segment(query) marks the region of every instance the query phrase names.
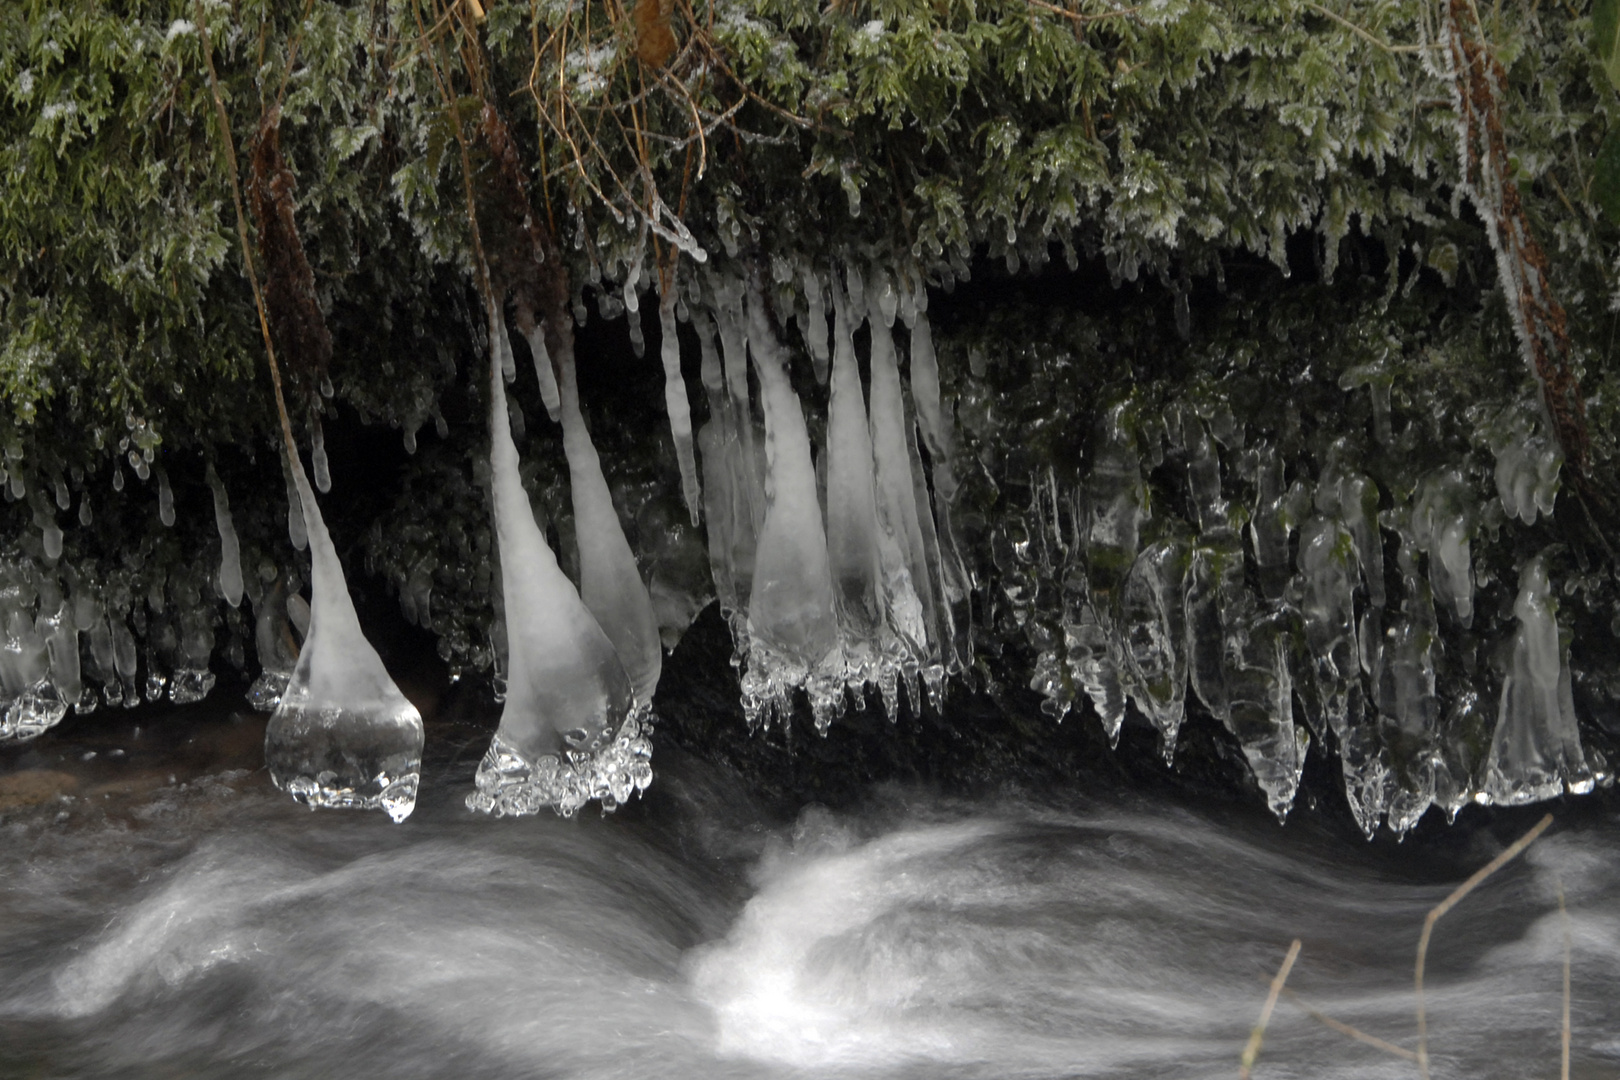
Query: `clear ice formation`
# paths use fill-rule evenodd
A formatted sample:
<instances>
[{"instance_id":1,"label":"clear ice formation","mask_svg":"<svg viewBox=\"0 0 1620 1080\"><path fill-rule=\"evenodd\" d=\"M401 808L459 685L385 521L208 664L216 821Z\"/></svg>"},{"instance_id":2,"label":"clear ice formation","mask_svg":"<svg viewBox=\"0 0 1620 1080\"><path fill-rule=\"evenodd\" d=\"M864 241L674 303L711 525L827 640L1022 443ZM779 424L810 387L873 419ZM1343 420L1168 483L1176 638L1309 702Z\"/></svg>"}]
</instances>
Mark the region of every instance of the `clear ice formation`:
<instances>
[{"instance_id":1,"label":"clear ice formation","mask_svg":"<svg viewBox=\"0 0 1620 1080\"><path fill-rule=\"evenodd\" d=\"M219 594L233 609L240 605L244 590L239 541L235 530L227 493L211 462L206 466L206 480L213 497L216 526L221 542L221 558L217 581Z\"/></svg>"},{"instance_id":2,"label":"clear ice formation","mask_svg":"<svg viewBox=\"0 0 1620 1080\"><path fill-rule=\"evenodd\" d=\"M937 556L931 559L930 540L933 529L925 489L919 499L919 478L909 442L915 437L906 409L891 329L895 302L892 285L884 278L867 321L870 337L870 425L875 474L883 591L889 627L903 650L902 675L912 690L912 708L920 708L919 679L937 703L944 676L937 592ZM861 286L851 277L850 303L858 308L863 299Z\"/></svg>"},{"instance_id":3,"label":"clear ice formation","mask_svg":"<svg viewBox=\"0 0 1620 1080\"><path fill-rule=\"evenodd\" d=\"M829 570L833 581L835 607L842 644L846 686L860 698L869 684L879 686L892 718L896 707L898 664L897 643L888 628L872 449L865 399L855 355L849 303L835 281L833 288L835 323L831 361L827 440L826 521ZM818 309L811 306L812 327Z\"/></svg>"},{"instance_id":4,"label":"clear ice formation","mask_svg":"<svg viewBox=\"0 0 1620 1080\"><path fill-rule=\"evenodd\" d=\"M312 447L311 458L315 488L322 493L329 493L331 486L331 480L329 462L325 447L323 426L318 412L312 409L310 413L310 432Z\"/></svg>"},{"instance_id":5,"label":"clear ice formation","mask_svg":"<svg viewBox=\"0 0 1620 1080\"><path fill-rule=\"evenodd\" d=\"M1482 420L1476 436L1494 455L1494 478L1470 460L1454 466L1392 464L1413 429L1393 430L1390 372L1377 363L1343 373L1337 383L1361 409L1370 394L1372 437L1301 449L1296 432L1252 434L1218 387L1200 386L1178 401L1148 401L1145 390L1100 409L1077 476L1048 461L1011 476L968 421L971 398L946 396L923 287L912 271L831 269L776 259L763 279L709 266L658 293L666 399L689 509L701 503L711 583L732 633L750 726L783 724L802 689L820 731L874 686L893 718L905 684L913 709L973 664L973 609L1024 635L1036 658L1030 682L1055 720L1085 702L1113 742L1134 713L1153 728L1168 763L1191 708L1206 711L1235 738L1268 805L1280 820L1292 805L1311 738L1337 758L1349 809L1369 837L1383 824L1402 836L1433 806L1453 818L1468 802L1521 804L1606 783L1608 763L1579 740L1573 708L1580 687L1557 616L1551 553L1522 566L1509 628L1502 567L1473 559L1477 533L1537 526L1557 501L1562 460L1533 399ZM413 796L421 729L361 638L308 483L285 461L292 543L315 548L314 612L295 573L267 564L245 568L225 489L210 467L220 564L88 583L60 564L65 536L55 517L78 495L80 524L93 522L83 476L48 464L36 478L8 447L0 483L33 517L18 558L0 564L0 740L35 737L75 709L206 694L220 597L250 599L260 672L248 697L284 733L288 716L322 717L317 697L341 687L328 719L363 713L350 757L277 766L275 756L344 745L346 723L305 726L305 742L266 740L276 780L318 805L380 805L403 817ZM504 392L517 370L503 321L491 311L491 484L501 567L497 624L506 709L467 804L498 815L618 805L651 781L646 710L661 670L658 594L643 584L580 410L569 326L546 327L520 305L516 325L528 342L546 409L563 427L581 575L577 592L545 543L516 472L522 413ZM806 418L778 331L793 319L828 403L824 430ZM174 494L160 460L145 445L115 457L112 486L157 472L158 517L174 522ZM694 435L681 376L677 320L691 321L709 418ZM702 551L672 503L638 519L640 535L682 533L682 574L701 579ZM411 622L434 623L434 563L422 557L402 577L399 598ZM618 289L598 294L603 315L630 314L639 340L640 265ZM969 349L957 391L987 377L986 351ZM406 429L407 446L429 416L444 437L445 418L425 402ZM983 550L996 574L978 583L967 555ZM675 604L698 605L704 589L682 579ZM227 615L228 647L242 649L240 616ZM353 702L366 677L390 690ZM401 740L403 766L378 764ZM374 718L407 717L378 737ZM316 472L326 473L315 411Z\"/></svg>"},{"instance_id":6,"label":"clear ice formation","mask_svg":"<svg viewBox=\"0 0 1620 1080\"><path fill-rule=\"evenodd\" d=\"M160 467L156 470L158 480L159 492L159 514L161 523L166 527L172 527L176 519L173 492L165 470Z\"/></svg>"},{"instance_id":7,"label":"clear ice formation","mask_svg":"<svg viewBox=\"0 0 1620 1080\"><path fill-rule=\"evenodd\" d=\"M1556 500L1563 457L1556 441L1547 436L1535 410L1516 407L1507 410L1495 423L1491 441L1496 461L1494 473L1497 491L1504 511L1509 518L1516 518L1526 525L1534 525L1539 514L1551 516Z\"/></svg>"},{"instance_id":8,"label":"clear ice formation","mask_svg":"<svg viewBox=\"0 0 1620 1080\"><path fill-rule=\"evenodd\" d=\"M289 540L296 551L305 551L308 545L308 531L303 510L302 498L287 455L282 453L281 457L287 492L288 506L287 517Z\"/></svg>"},{"instance_id":9,"label":"clear ice formation","mask_svg":"<svg viewBox=\"0 0 1620 1080\"><path fill-rule=\"evenodd\" d=\"M740 280L709 278L714 320L699 318L699 336L703 352L701 374L712 417L699 434L702 453L704 496L711 569L720 610L730 626L735 647L734 665L741 666L748 651L747 615L760 532L765 522L765 437L751 410L745 323Z\"/></svg>"},{"instance_id":10,"label":"clear ice formation","mask_svg":"<svg viewBox=\"0 0 1620 1080\"><path fill-rule=\"evenodd\" d=\"M957 675L972 663L971 594L974 586L957 539L952 514L958 488L953 459L951 425L941 400L938 365L927 309L927 292L920 287L903 295L902 315L910 327L910 386L917 429L930 456L934 498L933 511L939 558L940 613L945 669L948 674Z\"/></svg>"},{"instance_id":11,"label":"clear ice formation","mask_svg":"<svg viewBox=\"0 0 1620 1080\"><path fill-rule=\"evenodd\" d=\"M560 393L554 369L545 342L544 329L527 303L520 300L516 308L518 327L529 345L536 375L540 385L542 400L550 418L555 422L560 421Z\"/></svg>"},{"instance_id":12,"label":"clear ice formation","mask_svg":"<svg viewBox=\"0 0 1620 1080\"><path fill-rule=\"evenodd\" d=\"M702 500L696 460L689 402L685 383L681 373L679 337L674 305L676 286L671 282L660 295L659 310L661 337L660 354L665 377L665 401L682 482L683 495L693 524L698 524L701 516Z\"/></svg>"},{"instance_id":13,"label":"clear ice formation","mask_svg":"<svg viewBox=\"0 0 1620 1080\"><path fill-rule=\"evenodd\" d=\"M1513 613L1519 624L1512 641L1510 666L1501 689L1497 725L1490 748L1482 794L1491 803L1514 805L1553 798L1565 791L1581 794L1592 790L1595 779L1582 751L1573 704L1570 670L1556 617L1557 607L1544 556L1532 558L1522 569Z\"/></svg>"},{"instance_id":14,"label":"clear ice formation","mask_svg":"<svg viewBox=\"0 0 1620 1080\"><path fill-rule=\"evenodd\" d=\"M312 577L309 627L292 674L266 729L266 759L272 781L302 804L315 808L384 809L397 824L410 815L416 803L424 735L420 715L397 687L362 632L337 555L301 463L294 459L289 465L308 532Z\"/></svg>"},{"instance_id":15,"label":"clear ice formation","mask_svg":"<svg viewBox=\"0 0 1620 1080\"><path fill-rule=\"evenodd\" d=\"M662 647L651 600L626 537L581 411L573 351L572 328L560 319L556 331L559 342L556 358L564 448L569 467L575 531L579 551L580 597L613 645L629 679L637 706L650 706L661 673Z\"/></svg>"},{"instance_id":16,"label":"clear ice formation","mask_svg":"<svg viewBox=\"0 0 1620 1080\"><path fill-rule=\"evenodd\" d=\"M260 672L246 694L246 699L256 711L272 713L279 704L299 657L299 644L294 638L289 612L286 574L272 571L267 581L262 573L256 584L259 591L253 595L255 645L261 668Z\"/></svg>"},{"instance_id":17,"label":"clear ice formation","mask_svg":"<svg viewBox=\"0 0 1620 1080\"><path fill-rule=\"evenodd\" d=\"M609 810L651 784L650 744L642 727L646 709L637 707L634 690L614 645L563 573L539 529L519 474L517 453L510 430L499 360L490 366L491 483L507 644L507 692L498 729L480 764L467 807L498 816L535 814L547 806L569 817L594 797ZM492 329L499 316L490 310Z\"/></svg>"},{"instance_id":18,"label":"clear ice formation","mask_svg":"<svg viewBox=\"0 0 1620 1080\"><path fill-rule=\"evenodd\" d=\"M1434 595L1444 602L1460 626L1466 628L1472 625L1474 584L1470 540L1473 524L1472 494L1459 469L1449 468L1434 472L1419 482L1410 525L1418 544L1427 554Z\"/></svg>"},{"instance_id":19,"label":"clear ice formation","mask_svg":"<svg viewBox=\"0 0 1620 1080\"><path fill-rule=\"evenodd\" d=\"M757 729L776 720L786 729L790 723L792 690L802 687L808 695L817 727L824 730L843 707L843 666L826 539L807 429L800 401L793 390L786 369L786 353L777 340L758 287L750 285L747 302L747 342L759 380L764 409L768 474L764 523L759 535L747 613L748 648L742 679L743 707L751 727Z\"/></svg>"}]
</instances>

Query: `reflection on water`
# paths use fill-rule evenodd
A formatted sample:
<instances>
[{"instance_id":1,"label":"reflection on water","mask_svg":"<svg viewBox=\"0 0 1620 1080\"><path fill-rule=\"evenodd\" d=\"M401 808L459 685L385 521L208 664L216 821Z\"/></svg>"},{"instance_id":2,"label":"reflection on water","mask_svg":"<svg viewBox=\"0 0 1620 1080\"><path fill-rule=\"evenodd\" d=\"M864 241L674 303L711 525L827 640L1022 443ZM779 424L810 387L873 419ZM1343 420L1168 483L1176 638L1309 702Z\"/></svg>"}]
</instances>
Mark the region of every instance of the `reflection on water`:
<instances>
[{"instance_id":1,"label":"reflection on water","mask_svg":"<svg viewBox=\"0 0 1620 1080\"><path fill-rule=\"evenodd\" d=\"M812 808L784 827L769 827L735 785L694 763L667 760L650 802L608 819L488 821L460 807L474 758L427 767L417 815L397 828L378 815L303 812L246 767L175 778L133 765L120 787L103 748L88 765L75 753L51 770L0 766L0 1074L48 1076L763 1077L861 1074L906 1077L1230 1077L1275 967L1295 935L1306 943L1290 985L1314 1007L1410 1048L1410 959L1424 912L1495 849L1489 836L1437 869L1412 842L1396 857L1293 826L1143 801L964 802L900 791L879 791L859 814ZM1574 961L1574 1076L1620 1075L1620 821L1559 827L1441 923L1432 951L1431 1030L1437 1077L1556 1076L1563 940L1556 890L1566 893ZM1414 1066L1326 1030L1285 999L1270 1029L1257 1077L1410 1077Z\"/></svg>"}]
</instances>

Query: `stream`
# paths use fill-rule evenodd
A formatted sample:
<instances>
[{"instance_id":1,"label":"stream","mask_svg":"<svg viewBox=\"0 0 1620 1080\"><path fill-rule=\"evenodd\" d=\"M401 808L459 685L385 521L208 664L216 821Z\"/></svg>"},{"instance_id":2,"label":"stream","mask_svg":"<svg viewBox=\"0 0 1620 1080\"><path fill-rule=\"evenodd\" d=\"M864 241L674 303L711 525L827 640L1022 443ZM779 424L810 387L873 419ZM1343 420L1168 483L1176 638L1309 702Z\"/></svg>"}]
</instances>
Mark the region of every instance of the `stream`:
<instances>
[{"instance_id":1,"label":"stream","mask_svg":"<svg viewBox=\"0 0 1620 1080\"><path fill-rule=\"evenodd\" d=\"M491 820L462 806L487 732L431 733L421 802L402 826L377 813L307 812L273 789L257 764L263 720L217 709L136 726L120 717L67 726L30 745L0 749L0 1075L28 1077L656 1077L1230 1077L1291 939L1304 944L1268 1030L1255 1077L1416 1077L1414 1063L1325 1027L1305 1006L1408 1050L1416 1049L1412 958L1425 913L1539 815L1410 838L1405 844L1354 845L1300 811L1287 827L1231 808L1068 791L971 799L901 787L874 787L855 809L809 808L778 822L753 803L740 779L675 752L653 760L659 776L645 798L614 815ZM1571 947L1573 1077L1620 1076L1620 817L1555 803L1556 826L1437 925L1431 952L1427 1008L1435 1077L1558 1076L1565 934Z\"/></svg>"}]
</instances>

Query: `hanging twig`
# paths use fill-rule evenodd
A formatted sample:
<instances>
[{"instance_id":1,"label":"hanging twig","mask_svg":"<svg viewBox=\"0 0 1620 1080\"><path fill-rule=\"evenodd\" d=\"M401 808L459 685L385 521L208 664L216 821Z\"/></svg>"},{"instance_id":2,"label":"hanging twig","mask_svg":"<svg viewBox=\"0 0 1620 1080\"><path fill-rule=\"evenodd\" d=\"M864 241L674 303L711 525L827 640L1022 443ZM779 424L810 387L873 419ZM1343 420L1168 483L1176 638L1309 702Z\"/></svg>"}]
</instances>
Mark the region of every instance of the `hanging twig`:
<instances>
[{"instance_id":1,"label":"hanging twig","mask_svg":"<svg viewBox=\"0 0 1620 1080\"><path fill-rule=\"evenodd\" d=\"M240 246L256 309L266 351L280 424L287 452L294 468L302 468L284 397L279 366L277 362L264 300L251 254L251 246L241 192L240 177L228 115L219 86L218 76L212 59L211 44L203 3L199 0L195 7L200 40L209 80L209 85L229 172Z\"/></svg>"},{"instance_id":2,"label":"hanging twig","mask_svg":"<svg viewBox=\"0 0 1620 1080\"><path fill-rule=\"evenodd\" d=\"M1445 0L1439 30L1443 75L1449 82L1458 119L1460 185L1484 221L1515 332L1527 364L1541 390L1546 419L1578 487L1590 488L1590 448L1584 397L1569 361L1570 344L1566 313L1551 288L1548 259L1532 231L1510 164L1502 118L1501 99L1508 76L1487 42L1478 11L1469 0Z\"/></svg>"}]
</instances>

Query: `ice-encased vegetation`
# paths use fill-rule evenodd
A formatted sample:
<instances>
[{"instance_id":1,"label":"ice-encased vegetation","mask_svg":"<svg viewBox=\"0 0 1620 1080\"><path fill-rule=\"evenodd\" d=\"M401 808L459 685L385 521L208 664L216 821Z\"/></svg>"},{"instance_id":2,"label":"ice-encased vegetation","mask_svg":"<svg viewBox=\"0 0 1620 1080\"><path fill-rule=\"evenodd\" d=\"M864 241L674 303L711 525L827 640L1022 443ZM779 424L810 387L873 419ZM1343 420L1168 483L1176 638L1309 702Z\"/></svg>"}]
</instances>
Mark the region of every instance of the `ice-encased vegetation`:
<instances>
[{"instance_id":1,"label":"ice-encased vegetation","mask_svg":"<svg viewBox=\"0 0 1620 1080\"><path fill-rule=\"evenodd\" d=\"M1420 5L1348 6L1339 17L1188 1L1098 13L1094 33L1024 3L887 9L881 19L742 0L709 24L672 16L683 50L653 77L604 7L449 9L413 33L370 11L317 0L307 21L272 12L258 34L219 33L216 58L240 108L237 144L252 146L266 79L298 54L283 135L335 348L332 375L308 373L313 480L332 484L325 429L359 421L396 428L406 462L332 524L459 674L485 670L513 704L519 664L503 527L555 528L553 591L573 589L645 705L663 657L712 596L730 625L747 713L757 729L784 730L802 690L822 731L871 690L893 716L939 706L952 682L1021 710L1030 687L1051 721L1098 723L1110 743L1146 723L1171 763L1189 723L1219 725L1280 818L1291 807L1308 754L1331 756L1361 827L1408 830L1428 808L1527 800L1603 782L1620 680L1612 495L1615 367L1606 363L1614 236L1600 184L1559 180L1561 161L1597 177L1612 99L1577 12L1493 10L1488 28L1434 27ZM280 504L252 315L223 241L215 143L184 102L202 80L196 34L141 6L114 14L94 6L25 38L0 35L8 189L0 226L14 264L0 279L4 549L0 551L0 738L27 738L95 706L194 700L234 668L259 708L275 709L314 626L310 527L291 473ZM449 207L466 194L507 284L543 265L561 294L553 311L515 288L512 315L535 369L493 412L476 338L516 375L505 316L471 300L469 231ZM1522 220L1506 210L1499 147L1456 110L1460 71L1422 49L1462 34L1507 58L1488 113L1511 153ZM578 389L606 359L558 347L577 326L641 352L651 396L616 367L586 431ZM490 422L508 432L522 505L481 442ZM489 162L523 169L535 205L513 206ZM561 39L595 57L591 80L571 78ZM516 136L497 147L486 118L503 109ZM489 526L505 483L508 525Z\"/></svg>"}]
</instances>

